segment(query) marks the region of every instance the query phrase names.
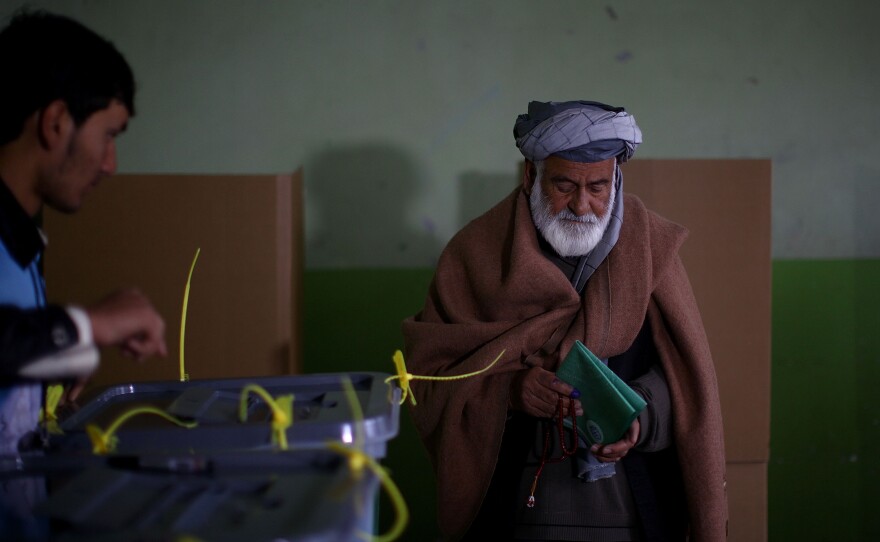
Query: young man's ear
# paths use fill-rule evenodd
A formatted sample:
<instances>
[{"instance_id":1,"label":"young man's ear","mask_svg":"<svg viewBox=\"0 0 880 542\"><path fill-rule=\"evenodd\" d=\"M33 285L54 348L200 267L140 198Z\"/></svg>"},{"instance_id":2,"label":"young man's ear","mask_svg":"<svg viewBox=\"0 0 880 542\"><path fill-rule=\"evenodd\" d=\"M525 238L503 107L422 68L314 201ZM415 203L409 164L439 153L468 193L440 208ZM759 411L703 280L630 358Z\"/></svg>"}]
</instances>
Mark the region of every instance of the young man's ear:
<instances>
[{"instance_id":1,"label":"young man's ear","mask_svg":"<svg viewBox=\"0 0 880 542\"><path fill-rule=\"evenodd\" d=\"M529 160L525 160L522 179L523 189L526 195L531 195L531 191L537 176L537 170L535 164Z\"/></svg>"},{"instance_id":2,"label":"young man's ear","mask_svg":"<svg viewBox=\"0 0 880 542\"><path fill-rule=\"evenodd\" d=\"M54 100L37 113L37 134L41 145L44 149L52 151L62 145L66 148L68 140L75 129L75 124L66 103L62 100Z\"/></svg>"}]
</instances>

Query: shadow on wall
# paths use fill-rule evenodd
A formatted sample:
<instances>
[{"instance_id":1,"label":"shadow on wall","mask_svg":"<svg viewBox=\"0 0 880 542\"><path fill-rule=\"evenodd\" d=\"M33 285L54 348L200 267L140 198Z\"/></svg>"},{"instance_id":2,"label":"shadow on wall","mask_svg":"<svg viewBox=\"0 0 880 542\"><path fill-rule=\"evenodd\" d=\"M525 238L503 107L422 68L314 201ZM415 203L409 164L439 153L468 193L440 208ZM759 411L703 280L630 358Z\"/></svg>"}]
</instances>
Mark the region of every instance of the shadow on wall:
<instances>
[{"instance_id":1,"label":"shadow on wall","mask_svg":"<svg viewBox=\"0 0 880 542\"><path fill-rule=\"evenodd\" d=\"M490 174L474 172L466 172L459 178L459 219L458 223L462 226L492 208L519 186L519 178L512 174Z\"/></svg>"},{"instance_id":2,"label":"shadow on wall","mask_svg":"<svg viewBox=\"0 0 880 542\"><path fill-rule=\"evenodd\" d=\"M306 191L306 264L308 268L389 268L434 267L442 246L434 231L433 221L428 217L413 220L410 210L418 195L421 181L418 167L406 153L389 145L368 143L361 145L328 149L307 159L304 170Z\"/></svg>"},{"instance_id":3,"label":"shadow on wall","mask_svg":"<svg viewBox=\"0 0 880 542\"><path fill-rule=\"evenodd\" d=\"M855 198L854 202L855 208L852 218L854 222L855 248L855 253L857 257L876 259L880 257L880 243L876 234L880 229L880 213L877 213L877 206L880 201L880 171L861 166L855 168L854 189Z\"/></svg>"},{"instance_id":4,"label":"shadow on wall","mask_svg":"<svg viewBox=\"0 0 880 542\"><path fill-rule=\"evenodd\" d=\"M880 486L876 483L880 476L880 416L876 408L876 390L880 380L880 336L876 332L880 325L880 314L877 309L880 304L880 288L877 280L880 275L880 246L874 233L880 230L880 216L877 212L877 204L880 200L880 185L877 181L878 173L865 167L859 167L855 181L855 210L853 214L856 254L867 258L853 263L854 321L854 351L857 397L856 401L857 419L857 454L850 456L849 461L858 463L858 503L876 503L880 497ZM861 530L857 531L864 539L877 539L880 534L880 520L871 505L860 507Z\"/></svg>"}]
</instances>

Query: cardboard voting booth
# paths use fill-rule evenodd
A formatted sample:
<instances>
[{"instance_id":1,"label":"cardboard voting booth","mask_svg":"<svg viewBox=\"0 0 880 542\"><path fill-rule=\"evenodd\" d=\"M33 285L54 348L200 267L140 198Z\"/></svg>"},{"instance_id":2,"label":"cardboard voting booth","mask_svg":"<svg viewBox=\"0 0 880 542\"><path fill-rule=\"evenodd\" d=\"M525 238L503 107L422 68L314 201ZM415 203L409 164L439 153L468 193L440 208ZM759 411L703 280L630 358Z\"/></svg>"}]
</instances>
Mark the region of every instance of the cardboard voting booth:
<instances>
[{"instance_id":1,"label":"cardboard voting booth","mask_svg":"<svg viewBox=\"0 0 880 542\"><path fill-rule=\"evenodd\" d=\"M192 378L209 378L283 375L299 372L300 314L303 240L302 173L290 175L117 175L102 182L76 215L68 216L46 209L43 227L49 239L45 257L45 272L49 301L89 305L115 289L136 286L147 295L165 320L169 357L137 365L111 348L101 352L101 365L90 383L92 389L115 383L173 379L179 377L178 354L182 303L187 276L197 248L201 253L193 271L186 328L186 369Z\"/></svg>"},{"instance_id":2,"label":"cardboard voting booth","mask_svg":"<svg viewBox=\"0 0 880 542\"><path fill-rule=\"evenodd\" d=\"M770 449L771 264L771 160L670 160L636 159L623 166L625 191L638 195L649 209L688 228L691 232L681 252L705 326L718 377L724 427L727 464L727 486L730 514L729 538L730 542L759 542L767 539L767 467Z\"/></svg>"}]
</instances>

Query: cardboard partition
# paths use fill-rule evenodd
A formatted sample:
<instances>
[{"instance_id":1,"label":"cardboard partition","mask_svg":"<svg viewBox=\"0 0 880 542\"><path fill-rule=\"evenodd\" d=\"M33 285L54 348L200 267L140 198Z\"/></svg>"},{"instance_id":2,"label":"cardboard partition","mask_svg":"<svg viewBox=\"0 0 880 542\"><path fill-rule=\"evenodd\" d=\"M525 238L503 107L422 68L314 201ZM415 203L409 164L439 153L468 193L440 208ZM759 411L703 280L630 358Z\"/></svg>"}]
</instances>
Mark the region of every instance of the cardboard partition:
<instances>
[{"instance_id":1,"label":"cardboard partition","mask_svg":"<svg viewBox=\"0 0 880 542\"><path fill-rule=\"evenodd\" d=\"M729 502L729 542L764 542L768 539L767 526L768 515L767 478L767 462L757 463L727 463L727 486Z\"/></svg>"},{"instance_id":2,"label":"cardboard partition","mask_svg":"<svg viewBox=\"0 0 880 542\"><path fill-rule=\"evenodd\" d=\"M648 207L664 217L687 227L690 234L681 251L705 325L718 376L724 422L727 460L731 462L765 462L769 460L770 417L771 295L771 164L769 160L635 160L623 165L625 191L638 195Z\"/></svg>"},{"instance_id":3,"label":"cardboard partition","mask_svg":"<svg viewBox=\"0 0 880 542\"><path fill-rule=\"evenodd\" d=\"M43 224L50 241L46 251L45 272L50 301L88 305L119 288L136 286L149 297L165 320L169 356L137 364L111 349L102 351L101 366L90 382L93 387L117 383L150 380L180 379L180 324L185 285L196 250L201 249L192 277L186 321L184 353L185 368L191 379L284 375L298 372L302 257L302 172L291 175L119 175L105 181L88 196L81 211L69 217L47 209Z\"/></svg>"}]
</instances>

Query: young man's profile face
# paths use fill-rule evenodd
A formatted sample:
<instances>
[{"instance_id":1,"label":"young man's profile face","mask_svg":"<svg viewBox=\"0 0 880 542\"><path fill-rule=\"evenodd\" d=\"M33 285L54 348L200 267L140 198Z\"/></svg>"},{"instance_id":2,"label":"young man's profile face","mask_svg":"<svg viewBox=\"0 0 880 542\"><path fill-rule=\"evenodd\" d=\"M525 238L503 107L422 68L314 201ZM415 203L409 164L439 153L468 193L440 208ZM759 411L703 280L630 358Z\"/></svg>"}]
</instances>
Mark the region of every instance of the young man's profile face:
<instances>
[{"instance_id":1,"label":"young man's profile face","mask_svg":"<svg viewBox=\"0 0 880 542\"><path fill-rule=\"evenodd\" d=\"M115 138L125 129L129 116L128 110L121 102L113 100L107 108L97 111L91 115L78 127L71 132L56 170L41 184L40 193L44 203L61 212L71 213L77 211L82 205L86 195L95 187L102 178L112 175L117 170Z\"/></svg>"}]
</instances>

